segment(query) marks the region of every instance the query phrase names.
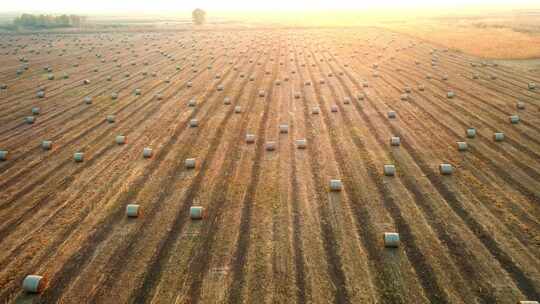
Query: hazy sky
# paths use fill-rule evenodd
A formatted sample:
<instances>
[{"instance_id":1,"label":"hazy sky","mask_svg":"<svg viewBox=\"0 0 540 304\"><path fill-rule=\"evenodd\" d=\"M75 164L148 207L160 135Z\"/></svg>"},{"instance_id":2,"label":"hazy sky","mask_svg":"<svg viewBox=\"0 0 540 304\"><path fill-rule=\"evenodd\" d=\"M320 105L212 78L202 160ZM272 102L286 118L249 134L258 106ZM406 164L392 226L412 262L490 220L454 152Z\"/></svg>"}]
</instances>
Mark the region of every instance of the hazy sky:
<instances>
[{"instance_id":1,"label":"hazy sky","mask_svg":"<svg viewBox=\"0 0 540 304\"><path fill-rule=\"evenodd\" d=\"M191 10L196 7L201 7L207 10L294 10L346 9L385 8L397 7L401 8L434 7L445 7L471 5L483 5L490 7L506 5L518 8L535 6L540 8L540 0L408 0L325 0L272 0L268 1L258 0L199 0L195 1L177 0L57 0L2 0L0 7L0 12L25 11L66 12L166 12Z\"/></svg>"}]
</instances>

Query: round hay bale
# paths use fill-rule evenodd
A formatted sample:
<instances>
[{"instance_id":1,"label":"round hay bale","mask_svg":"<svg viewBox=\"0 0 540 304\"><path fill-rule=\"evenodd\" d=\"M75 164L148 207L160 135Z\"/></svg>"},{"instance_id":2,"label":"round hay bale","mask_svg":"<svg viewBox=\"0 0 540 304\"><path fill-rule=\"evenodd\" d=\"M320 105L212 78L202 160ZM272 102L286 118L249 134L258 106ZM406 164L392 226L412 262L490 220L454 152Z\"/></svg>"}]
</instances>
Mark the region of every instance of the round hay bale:
<instances>
[{"instance_id":1,"label":"round hay bale","mask_svg":"<svg viewBox=\"0 0 540 304\"><path fill-rule=\"evenodd\" d=\"M74 153L74 161L77 162L83 162L84 160L84 153L82 152L78 152Z\"/></svg>"},{"instance_id":2,"label":"round hay bale","mask_svg":"<svg viewBox=\"0 0 540 304\"><path fill-rule=\"evenodd\" d=\"M196 167L196 159L194 158L189 158L185 160L185 168L188 169L192 169Z\"/></svg>"},{"instance_id":3,"label":"round hay bale","mask_svg":"<svg viewBox=\"0 0 540 304\"><path fill-rule=\"evenodd\" d=\"M201 220L206 217L206 215L205 208L201 206L193 206L191 207L190 208L190 218L193 220Z\"/></svg>"},{"instance_id":4,"label":"round hay bale","mask_svg":"<svg viewBox=\"0 0 540 304\"><path fill-rule=\"evenodd\" d=\"M118 145L122 145L126 143L126 136L122 135L118 135L117 137L116 135L115 141Z\"/></svg>"},{"instance_id":5,"label":"round hay bale","mask_svg":"<svg viewBox=\"0 0 540 304\"><path fill-rule=\"evenodd\" d=\"M92 104L92 97L88 96L87 95L84 99L85 104Z\"/></svg>"},{"instance_id":6,"label":"round hay bale","mask_svg":"<svg viewBox=\"0 0 540 304\"><path fill-rule=\"evenodd\" d=\"M41 146L43 150L50 150L52 147L52 141L47 140L43 140L45 141L42 141Z\"/></svg>"},{"instance_id":7,"label":"round hay bale","mask_svg":"<svg viewBox=\"0 0 540 304\"><path fill-rule=\"evenodd\" d=\"M453 172L453 166L450 164L442 163L444 164L440 164L439 167L440 174L445 175L451 175Z\"/></svg>"},{"instance_id":8,"label":"round hay bale","mask_svg":"<svg viewBox=\"0 0 540 304\"><path fill-rule=\"evenodd\" d=\"M246 134L246 138L245 139L246 143L251 144L249 143L254 143L255 141L255 135L253 134Z\"/></svg>"},{"instance_id":9,"label":"round hay bale","mask_svg":"<svg viewBox=\"0 0 540 304\"><path fill-rule=\"evenodd\" d=\"M280 133L284 134L288 133L288 125L286 124L280 124L279 127Z\"/></svg>"},{"instance_id":10,"label":"round hay bale","mask_svg":"<svg viewBox=\"0 0 540 304\"><path fill-rule=\"evenodd\" d=\"M519 301L518 304L540 304L540 302L536 301L524 300L526 301Z\"/></svg>"},{"instance_id":11,"label":"round hay bale","mask_svg":"<svg viewBox=\"0 0 540 304\"><path fill-rule=\"evenodd\" d=\"M469 128L466 130L466 134L468 138L474 138L476 135L476 129L474 128Z\"/></svg>"},{"instance_id":12,"label":"round hay bale","mask_svg":"<svg viewBox=\"0 0 540 304\"><path fill-rule=\"evenodd\" d=\"M34 115L39 115L40 113L40 108L38 107L34 107L31 109L31 113Z\"/></svg>"},{"instance_id":13,"label":"round hay bale","mask_svg":"<svg viewBox=\"0 0 540 304\"><path fill-rule=\"evenodd\" d=\"M312 114L316 115L320 113L320 108L318 107L313 107L312 110Z\"/></svg>"},{"instance_id":14,"label":"round hay bale","mask_svg":"<svg viewBox=\"0 0 540 304\"><path fill-rule=\"evenodd\" d=\"M114 123L115 121L115 115L107 115L106 119L108 123L109 122L110 123Z\"/></svg>"},{"instance_id":15,"label":"round hay bale","mask_svg":"<svg viewBox=\"0 0 540 304\"><path fill-rule=\"evenodd\" d=\"M510 122L513 124L518 124L520 121L520 119L518 115L513 115L509 117Z\"/></svg>"},{"instance_id":16,"label":"round hay bale","mask_svg":"<svg viewBox=\"0 0 540 304\"><path fill-rule=\"evenodd\" d=\"M198 120L196 119L191 119L189 123L189 126L193 128L198 127Z\"/></svg>"},{"instance_id":17,"label":"round hay bale","mask_svg":"<svg viewBox=\"0 0 540 304\"><path fill-rule=\"evenodd\" d=\"M500 132L496 132L495 134L494 132L494 140L498 142L503 141L504 139L504 133Z\"/></svg>"},{"instance_id":18,"label":"round hay bale","mask_svg":"<svg viewBox=\"0 0 540 304\"><path fill-rule=\"evenodd\" d=\"M189 99L188 106L191 107L195 107L197 103L195 99L194 98L190 100Z\"/></svg>"},{"instance_id":19,"label":"round hay bale","mask_svg":"<svg viewBox=\"0 0 540 304\"><path fill-rule=\"evenodd\" d=\"M363 93L358 93L357 96L358 101L361 101L365 99L365 94Z\"/></svg>"},{"instance_id":20,"label":"round hay bale","mask_svg":"<svg viewBox=\"0 0 540 304\"><path fill-rule=\"evenodd\" d=\"M537 86L536 83L532 82L528 83L528 89L531 90L535 90Z\"/></svg>"},{"instance_id":21,"label":"round hay bale","mask_svg":"<svg viewBox=\"0 0 540 304\"><path fill-rule=\"evenodd\" d=\"M53 74L48 74L47 78L49 79L47 80L54 80L55 79L55 75Z\"/></svg>"},{"instance_id":22,"label":"round hay bale","mask_svg":"<svg viewBox=\"0 0 540 304\"><path fill-rule=\"evenodd\" d=\"M84 81L83 79L83 84L86 85L90 84L90 80L86 79Z\"/></svg>"},{"instance_id":23,"label":"round hay bale","mask_svg":"<svg viewBox=\"0 0 540 304\"><path fill-rule=\"evenodd\" d=\"M344 104L350 104L351 100L350 97L344 97L344 102L343 100Z\"/></svg>"},{"instance_id":24,"label":"round hay bale","mask_svg":"<svg viewBox=\"0 0 540 304\"><path fill-rule=\"evenodd\" d=\"M134 95L136 96L140 96L141 94L141 89L140 88L136 88L134 91Z\"/></svg>"},{"instance_id":25,"label":"round hay bale","mask_svg":"<svg viewBox=\"0 0 540 304\"><path fill-rule=\"evenodd\" d=\"M264 90L259 90L258 96L261 97L265 97L266 94Z\"/></svg>"},{"instance_id":26,"label":"round hay bale","mask_svg":"<svg viewBox=\"0 0 540 304\"><path fill-rule=\"evenodd\" d=\"M4 161L7 160L8 155L8 151L4 150L0 150L0 161Z\"/></svg>"},{"instance_id":27,"label":"round hay bale","mask_svg":"<svg viewBox=\"0 0 540 304\"><path fill-rule=\"evenodd\" d=\"M45 92L41 90L37 92L37 97L40 98L44 98L45 96Z\"/></svg>"},{"instance_id":28,"label":"round hay bale","mask_svg":"<svg viewBox=\"0 0 540 304\"><path fill-rule=\"evenodd\" d=\"M468 146L467 142L460 141L458 142L457 143L458 151L466 151L468 150Z\"/></svg>"},{"instance_id":29,"label":"round hay bale","mask_svg":"<svg viewBox=\"0 0 540 304\"><path fill-rule=\"evenodd\" d=\"M25 117L25 122L28 124L33 124L35 121L35 117L33 116L29 116Z\"/></svg>"},{"instance_id":30,"label":"round hay bale","mask_svg":"<svg viewBox=\"0 0 540 304\"><path fill-rule=\"evenodd\" d=\"M4 90L8 88L8 85L6 84L0 84L0 89Z\"/></svg>"},{"instance_id":31,"label":"round hay bale","mask_svg":"<svg viewBox=\"0 0 540 304\"><path fill-rule=\"evenodd\" d=\"M241 106L235 106L234 111L236 113L241 113L242 109L241 110Z\"/></svg>"},{"instance_id":32,"label":"round hay bale","mask_svg":"<svg viewBox=\"0 0 540 304\"><path fill-rule=\"evenodd\" d=\"M224 104L226 105L230 105L231 103L231 101L229 97L225 97L224 100Z\"/></svg>"},{"instance_id":33,"label":"round hay bale","mask_svg":"<svg viewBox=\"0 0 540 304\"><path fill-rule=\"evenodd\" d=\"M140 213L140 205L136 204L128 204L126 207L126 216L131 218L136 217L138 217Z\"/></svg>"},{"instance_id":34,"label":"round hay bale","mask_svg":"<svg viewBox=\"0 0 540 304\"><path fill-rule=\"evenodd\" d=\"M369 83L367 81L363 81L362 83L362 87L364 88L368 88L369 87Z\"/></svg>"},{"instance_id":35,"label":"round hay bale","mask_svg":"<svg viewBox=\"0 0 540 304\"><path fill-rule=\"evenodd\" d=\"M325 83L325 79L320 79L319 83L322 85L326 84Z\"/></svg>"},{"instance_id":36,"label":"round hay bale","mask_svg":"<svg viewBox=\"0 0 540 304\"><path fill-rule=\"evenodd\" d=\"M388 111L387 115L389 119L395 119L396 117L397 116L395 111Z\"/></svg>"},{"instance_id":37,"label":"round hay bale","mask_svg":"<svg viewBox=\"0 0 540 304\"><path fill-rule=\"evenodd\" d=\"M280 86L281 85L281 81L280 80L276 80L275 83L276 86Z\"/></svg>"},{"instance_id":38,"label":"round hay bale","mask_svg":"<svg viewBox=\"0 0 540 304\"><path fill-rule=\"evenodd\" d=\"M338 179L331 179L330 182L330 190L333 191L341 191L342 189L342 181Z\"/></svg>"},{"instance_id":39,"label":"round hay bale","mask_svg":"<svg viewBox=\"0 0 540 304\"><path fill-rule=\"evenodd\" d=\"M299 92L295 92L294 94L294 98L296 99L300 99L301 95Z\"/></svg>"},{"instance_id":40,"label":"round hay bale","mask_svg":"<svg viewBox=\"0 0 540 304\"><path fill-rule=\"evenodd\" d=\"M331 108L331 112L335 112L334 113L338 112L338 106L336 105L332 105Z\"/></svg>"},{"instance_id":41,"label":"round hay bale","mask_svg":"<svg viewBox=\"0 0 540 304\"><path fill-rule=\"evenodd\" d=\"M409 94L408 94L404 93L406 94L401 94L400 99L400 100L405 101L409 100Z\"/></svg>"},{"instance_id":42,"label":"round hay bale","mask_svg":"<svg viewBox=\"0 0 540 304\"><path fill-rule=\"evenodd\" d=\"M523 102L517 102L516 106L517 108L517 109L521 110L525 109L525 103Z\"/></svg>"},{"instance_id":43,"label":"round hay bale","mask_svg":"<svg viewBox=\"0 0 540 304\"><path fill-rule=\"evenodd\" d=\"M187 82L186 86L189 88L191 88L193 85L193 83L191 82Z\"/></svg>"},{"instance_id":44,"label":"round hay bale","mask_svg":"<svg viewBox=\"0 0 540 304\"><path fill-rule=\"evenodd\" d=\"M24 278L22 286L24 291L28 293L38 293L42 292L45 287L45 281L43 277L44 276L36 275L28 275Z\"/></svg>"},{"instance_id":45,"label":"round hay bale","mask_svg":"<svg viewBox=\"0 0 540 304\"><path fill-rule=\"evenodd\" d=\"M400 240L399 233L393 232L385 232L383 238L384 242L384 246L388 248L395 248L399 247Z\"/></svg>"},{"instance_id":46,"label":"round hay bale","mask_svg":"<svg viewBox=\"0 0 540 304\"><path fill-rule=\"evenodd\" d=\"M153 154L153 150L151 148L147 147L146 147L144 148L143 149L143 157L146 158L151 158Z\"/></svg>"},{"instance_id":47,"label":"round hay bale","mask_svg":"<svg viewBox=\"0 0 540 304\"><path fill-rule=\"evenodd\" d=\"M116 100L118 97L118 93L113 93L112 92L111 97L112 100Z\"/></svg>"},{"instance_id":48,"label":"round hay bale","mask_svg":"<svg viewBox=\"0 0 540 304\"><path fill-rule=\"evenodd\" d=\"M217 91L223 91L224 89L224 85L221 84L217 86Z\"/></svg>"},{"instance_id":49,"label":"round hay bale","mask_svg":"<svg viewBox=\"0 0 540 304\"><path fill-rule=\"evenodd\" d=\"M392 146L400 146L400 137L394 136L392 136L390 140L391 147Z\"/></svg>"},{"instance_id":50,"label":"round hay bale","mask_svg":"<svg viewBox=\"0 0 540 304\"><path fill-rule=\"evenodd\" d=\"M269 141L265 143L265 149L268 151L274 151L276 147L276 143L273 141Z\"/></svg>"},{"instance_id":51,"label":"round hay bale","mask_svg":"<svg viewBox=\"0 0 540 304\"><path fill-rule=\"evenodd\" d=\"M396 169L394 165L384 165L383 167L383 171L385 176L394 176L396 172Z\"/></svg>"},{"instance_id":52,"label":"round hay bale","mask_svg":"<svg viewBox=\"0 0 540 304\"><path fill-rule=\"evenodd\" d=\"M296 145L298 149L305 149L307 146L307 140L305 139L300 139L296 140Z\"/></svg>"}]
</instances>

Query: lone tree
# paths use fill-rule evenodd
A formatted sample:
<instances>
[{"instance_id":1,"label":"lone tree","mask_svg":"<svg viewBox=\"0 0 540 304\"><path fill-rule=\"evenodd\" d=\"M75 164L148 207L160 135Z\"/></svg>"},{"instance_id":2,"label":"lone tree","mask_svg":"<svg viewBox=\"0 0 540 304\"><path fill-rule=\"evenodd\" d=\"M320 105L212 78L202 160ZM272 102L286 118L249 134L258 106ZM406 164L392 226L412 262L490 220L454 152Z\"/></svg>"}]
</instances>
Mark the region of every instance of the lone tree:
<instances>
[{"instance_id":1,"label":"lone tree","mask_svg":"<svg viewBox=\"0 0 540 304\"><path fill-rule=\"evenodd\" d=\"M193 22L197 25L201 25L205 23L206 19L206 13L204 10L197 8L192 13Z\"/></svg>"}]
</instances>

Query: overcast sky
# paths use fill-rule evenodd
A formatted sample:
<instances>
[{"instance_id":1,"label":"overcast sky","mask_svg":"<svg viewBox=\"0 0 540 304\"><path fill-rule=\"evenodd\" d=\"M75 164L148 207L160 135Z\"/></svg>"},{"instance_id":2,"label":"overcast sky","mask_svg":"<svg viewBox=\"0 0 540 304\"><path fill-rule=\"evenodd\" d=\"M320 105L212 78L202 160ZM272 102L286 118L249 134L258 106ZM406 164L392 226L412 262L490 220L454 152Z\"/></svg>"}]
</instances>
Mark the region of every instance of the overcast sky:
<instances>
[{"instance_id":1,"label":"overcast sky","mask_svg":"<svg viewBox=\"0 0 540 304\"><path fill-rule=\"evenodd\" d=\"M488 7L507 5L517 8L530 7L540 7L540 0L424 0L378 0L374 1L360 0L272 0L268 1L256 0L201 0L195 1L175 0L86 0L2 0L0 7L0 12L26 11L33 12L39 11L46 12L72 12L76 13L87 12L113 12L117 13L140 12L153 13L157 12L188 11L198 7L208 10L299 10L343 9L390 8L446 7L470 5L484 5Z\"/></svg>"}]
</instances>

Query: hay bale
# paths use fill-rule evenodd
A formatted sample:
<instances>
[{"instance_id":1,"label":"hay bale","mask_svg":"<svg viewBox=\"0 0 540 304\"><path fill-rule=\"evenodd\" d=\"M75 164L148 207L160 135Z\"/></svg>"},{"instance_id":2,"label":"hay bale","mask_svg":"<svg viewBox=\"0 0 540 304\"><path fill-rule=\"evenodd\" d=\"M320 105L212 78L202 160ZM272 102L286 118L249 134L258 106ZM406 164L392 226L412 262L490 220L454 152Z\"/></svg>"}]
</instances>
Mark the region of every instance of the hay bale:
<instances>
[{"instance_id":1,"label":"hay bale","mask_svg":"<svg viewBox=\"0 0 540 304\"><path fill-rule=\"evenodd\" d=\"M392 146L400 146L400 137L394 136L392 136L390 140L391 147Z\"/></svg>"},{"instance_id":2,"label":"hay bale","mask_svg":"<svg viewBox=\"0 0 540 304\"><path fill-rule=\"evenodd\" d=\"M44 98L45 96L45 92L43 90L39 90L37 93L37 97L40 98Z\"/></svg>"},{"instance_id":3,"label":"hay bale","mask_svg":"<svg viewBox=\"0 0 540 304\"><path fill-rule=\"evenodd\" d=\"M116 135L115 141L118 145L122 145L125 144L126 140L126 136L122 135L118 135L117 137Z\"/></svg>"},{"instance_id":4,"label":"hay bale","mask_svg":"<svg viewBox=\"0 0 540 304\"><path fill-rule=\"evenodd\" d=\"M231 103L231 101L229 97L225 97L224 100L224 104L226 105L230 105Z\"/></svg>"},{"instance_id":5,"label":"hay bale","mask_svg":"<svg viewBox=\"0 0 540 304\"><path fill-rule=\"evenodd\" d=\"M393 232L385 232L383 238L384 242L384 246L388 248L395 248L399 247L400 240L399 233Z\"/></svg>"},{"instance_id":6,"label":"hay bale","mask_svg":"<svg viewBox=\"0 0 540 304\"><path fill-rule=\"evenodd\" d=\"M153 154L153 150L151 148L147 147L146 147L144 148L143 149L143 157L146 158L151 158Z\"/></svg>"},{"instance_id":7,"label":"hay bale","mask_svg":"<svg viewBox=\"0 0 540 304\"><path fill-rule=\"evenodd\" d=\"M127 217L138 217L140 213L140 206L137 204L128 204L126 207L126 213Z\"/></svg>"},{"instance_id":8,"label":"hay bale","mask_svg":"<svg viewBox=\"0 0 540 304\"><path fill-rule=\"evenodd\" d=\"M455 97L455 93L453 91L449 91L447 94L447 98L451 99Z\"/></svg>"},{"instance_id":9,"label":"hay bale","mask_svg":"<svg viewBox=\"0 0 540 304\"><path fill-rule=\"evenodd\" d=\"M90 84L90 80L86 79L84 81L83 79L83 84L86 85Z\"/></svg>"},{"instance_id":10,"label":"hay bale","mask_svg":"<svg viewBox=\"0 0 540 304\"><path fill-rule=\"evenodd\" d=\"M190 207L190 218L193 220L202 220L206 215L205 208L201 206L194 206Z\"/></svg>"},{"instance_id":11,"label":"hay bale","mask_svg":"<svg viewBox=\"0 0 540 304\"><path fill-rule=\"evenodd\" d=\"M31 110L32 115L39 115L40 113L40 108L38 107L33 107Z\"/></svg>"},{"instance_id":12,"label":"hay bale","mask_svg":"<svg viewBox=\"0 0 540 304\"><path fill-rule=\"evenodd\" d=\"M394 165L384 165L383 167L383 171L385 176L394 176L396 172L396 169Z\"/></svg>"},{"instance_id":13,"label":"hay bale","mask_svg":"<svg viewBox=\"0 0 540 304\"><path fill-rule=\"evenodd\" d=\"M365 94L363 93L358 93L357 96L358 101L361 101L365 99Z\"/></svg>"},{"instance_id":14,"label":"hay bale","mask_svg":"<svg viewBox=\"0 0 540 304\"><path fill-rule=\"evenodd\" d=\"M112 92L111 97L112 100L116 100L118 97L118 93L113 93Z\"/></svg>"},{"instance_id":15,"label":"hay bale","mask_svg":"<svg viewBox=\"0 0 540 304\"><path fill-rule=\"evenodd\" d=\"M296 145L298 149L305 149L307 146L307 140L305 139L300 139L296 140Z\"/></svg>"},{"instance_id":16,"label":"hay bale","mask_svg":"<svg viewBox=\"0 0 540 304\"><path fill-rule=\"evenodd\" d=\"M338 112L338 106L336 105L332 105L331 108L331 112L335 112L334 113Z\"/></svg>"},{"instance_id":17,"label":"hay bale","mask_svg":"<svg viewBox=\"0 0 540 304\"><path fill-rule=\"evenodd\" d=\"M188 106L191 107L195 107L197 103L195 99L193 97L190 101L189 99Z\"/></svg>"},{"instance_id":18,"label":"hay bale","mask_svg":"<svg viewBox=\"0 0 540 304\"><path fill-rule=\"evenodd\" d=\"M396 117L397 116L395 111L388 111L387 115L389 119L395 119Z\"/></svg>"},{"instance_id":19,"label":"hay bale","mask_svg":"<svg viewBox=\"0 0 540 304\"><path fill-rule=\"evenodd\" d=\"M242 110L241 106L235 106L234 111L236 113L241 113L242 111Z\"/></svg>"},{"instance_id":20,"label":"hay bale","mask_svg":"<svg viewBox=\"0 0 540 304\"><path fill-rule=\"evenodd\" d=\"M107 115L106 119L108 123L109 122L110 123L114 123L115 121L115 115Z\"/></svg>"},{"instance_id":21,"label":"hay bale","mask_svg":"<svg viewBox=\"0 0 540 304\"><path fill-rule=\"evenodd\" d=\"M406 94L401 94L400 99L400 100L405 101L409 100L409 94L408 94L404 93Z\"/></svg>"},{"instance_id":22,"label":"hay bale","mask_svg":"<svg viewBox=\"0 0 540 304\"><path fill-rule=\"evenodd\" d=\"M466 134L468 138L474 138L476 135L476 129L474 128L469 128L466 130Z\"/></svg>"},{"instance_id":23,"label":"hay bale","mask_svg":"<svg viewBox=\"0 0 540 304\"><path fill-rule=\"evenodd\" d=\"M33 116L29 116L25 117L25 122L28 124L33 124L35 121L35 117Z\"/></svg>"},{"instance_id":24,"label":"hay bale","mask_svg":"<svg viewBox=\"0 0 540 304\"><path fill-rule=\"evenodd\" d=\"M190 88L194 85L193 84L190 80L190 82L187 82L186 85L189 89Z\"/></svg>"},{"instance_id":25,"label":"hay bale","mask_svg":"<svg viewBox=\"0 0 540 304\"><path fill-rule=\"evenodd\" d=\"M82 152L78 152L74 153L74 161L77 162L83 162L84 160L84 153Z\"/></svg>"},{"instance_id":26,"label":"hay bale","mask_svg":"<svg viewBox=\"0 0 540 304\"><path fill-rule=\"evenodd\" d=\"M313 107L312 110L312 114L316 115L320 113L320 108L318 107Z\"/></svg>"},{"instance_id":27,"label":"hay bale","mask_svg":"<svg viewBox=\"0 0 540 304\"><path fill-rule=\"evenodd\" d=\"M458 142L457 143L458 151L467 151L468 149L468 144L466 142L460 141Z\"/></svg>"},{"instance_id":28,"label":"hay bale","mask_svg":"<svg viewBox=\"0 0 540 304\"><path fill-rule=\"evenodd\" d=\"M264 90L259 90L258 96L261 97L265 97L265 95L266 95Z\"/></svg>"},{"instance_id":29,"label":"hay bale","mask_svg":"<svg viewBox=\"0 0 540 304\"><path fill-rule=\"evenodd\" d=\"M92 97L88 96L87 95L84 99L85 104L92 104Z\"/></svg>"},{"instance_id":30,"label":"hay bale","mask_svg":"<svg viewBox=\"0 0 540 304\"><path fill-rule=\"evenodd\" d=\"M43 150L50 150L52 147L52 141L47 140L43 140L45 141L42 141L41 146Z\"/></svg>"},{"instance_id":31,"label":"hay bale","mask_svg":"<svg viewBox=\"0 0 540 304\"><path fill-rule=\"evenodd\" d=\"M524 300L526 301L519 301L518 304L540 304L540 302L536 301Z\"/></svg>"},{"instance_id":32,"label":"hay bale","mask_svg":"<svg viewBox=\"0 0 540 304\"><path fill-rule=\"evenodd\" d=\"M294 98L296 99L300 99L301 95L299 92L295 92L294 94Z\"/></svg>"},{"instance_id":33,"label":"hay bale","mask_svg":"<svg viewBox=\"0 0 540 304\"><path fill-rule=\"evenodd\" d=\"M246 134L246 138L245 139L246 143L251 144L249 143L254 143L255 141L255 135L253 134Z\"/></svg>"},{"instance_id":34,"label":"hay bale","mask_svg":"<svg viewBox=\"0 0 540 304\"><path fill-rule=\"evenodd\" d=\"M193 128L198 127L198 120L196 119L191 119L189 123L189 126Z\"/></svg>"},{"instance_id":35,"label":"hay bale","mask_svg":"<svg viewBox=\"0 0 540 304\"><path fill-rule=\"evenodd\" d=\"M525 109L525 103L523 102L517 102L516 106L517 108L517 109L521 110Z\"/></svg>"},{"instance_id":36,"label":"hay bale","mask_svg":"<svg viewBox=\"0 0 540 304\"><path fill-rule=\"evenodd\" d=\"M196 159L194 158L189 158L185 160L185 168L188 169L194 169L196 166Z\"/></svg>"},{"instance_id":37,"label":"hay bale","mask_svg":"<svg viewBox=\"0 0 540 304\"><path fill-rule=\"evenodd\" d=\"M268 151L274 151L276 147L276 143L273 141L269 141L265 143L265 149Z\"/></svg>"},{"instance_id":38,"label":"hay bale","mask_svg":"<svg viewBox=\"0 0 540 304\"><path fill-rule=\"evenodd\" d=\"M4 161L7 160L8 155L8 151L6 150L0 150L0 161Z\"/></svg>"},{"instance_id":39,"label":"hay bale","mask_svg":"<svg viewBox=\"0 0 540 304\"><path fill-rule=\"evenodd\" d=\"M528 83L528 89L531 90L535 90L537 86L536 83L532 82Z\"/></svg>"},{"instance_id":40,"label":"hay bale","mask_svg":"<svg viewBox=\"0 0 540 304\"><path fill-rule=\"evenodd\" d=\"M36 275L28 275L24 278L23 282L22 287L25 292L30 293L38 293L42 292L45 287L45 281L43 277L44 276Z\"/></svg>"},{"instance_id":41,"label":"hay bale","mask_svg":"<svg viewBox=\"0 0 540 304\"><path fill-rule=\"evenodd\" d=\"M288 133L288 125L286 124L280 124L279 127L280 133L284 134Z\"/></svg>"},{"instance_id":42,"label":"hay bale","mask_svg":"<svg viewBox=\"0 0 540 304\"><path fill-rule=\"evenodd\" d=\"M350 104L351 100L350 97L344 97L344 102L343 100L344 104Z\"/></svg>"},{"instance_id":43,"label":"hay bale","mask_svg":"<svg viewBox=\"0 0 540 304\"><path fill-rule=\"evenodd\" d=\"M495 134L494 132L494 140L498 142L503 141L504 139L504 133L500 132L496 132Z\"/></svg>"},{"instance_id":44,"label":"hay bale","mask_svg":"<svg viewBox=\"0 0 540 304\"><path fill-rule=\"evenodd\" d=\"M439 167L440 174L445 175L451 175L453 172L453 166L450 164L442 163L444 164L440 164Z\"/></svg>"},{"instance_id":45,"label":"hay bale","mask_svg":"<svg viewBox=\"0 0 540 304\"><path fill-rule=\"evenodd\" d=\"M217 86L217 91L223 91L224 89L224 85L221 84Z\"/></svg>"},{"instance_id":46,"label":"hay bale","mask_svg":"<svg viewBox=\"0 0 540 304\"><path fill-rule=\"evenodd\" d=\"M518 124L520 121L520 119L518 115L513 115L509 117L510 122L513 124Z\"/></svg>"},{"instance_id":47,"label":"hay bale","mask_svg":"<svg viewBox=\"0 0 540 304\"><path fill-rule=\"evenodd\" d=\"M338 179L331 179L330 182L330 190L333 191L341 191L342 189L342 181Z\"/></svg>"},{"instance_id":48,"label":"hay bale","mask_svg":"<svg viewBox=\"0 0 540 304\"><path fill-rule=\"evenodd\" d=\"M134 95L136 96L140 96L141 94L141 89L137 88L134 90Z\"/></svg>"}]
</instances>

